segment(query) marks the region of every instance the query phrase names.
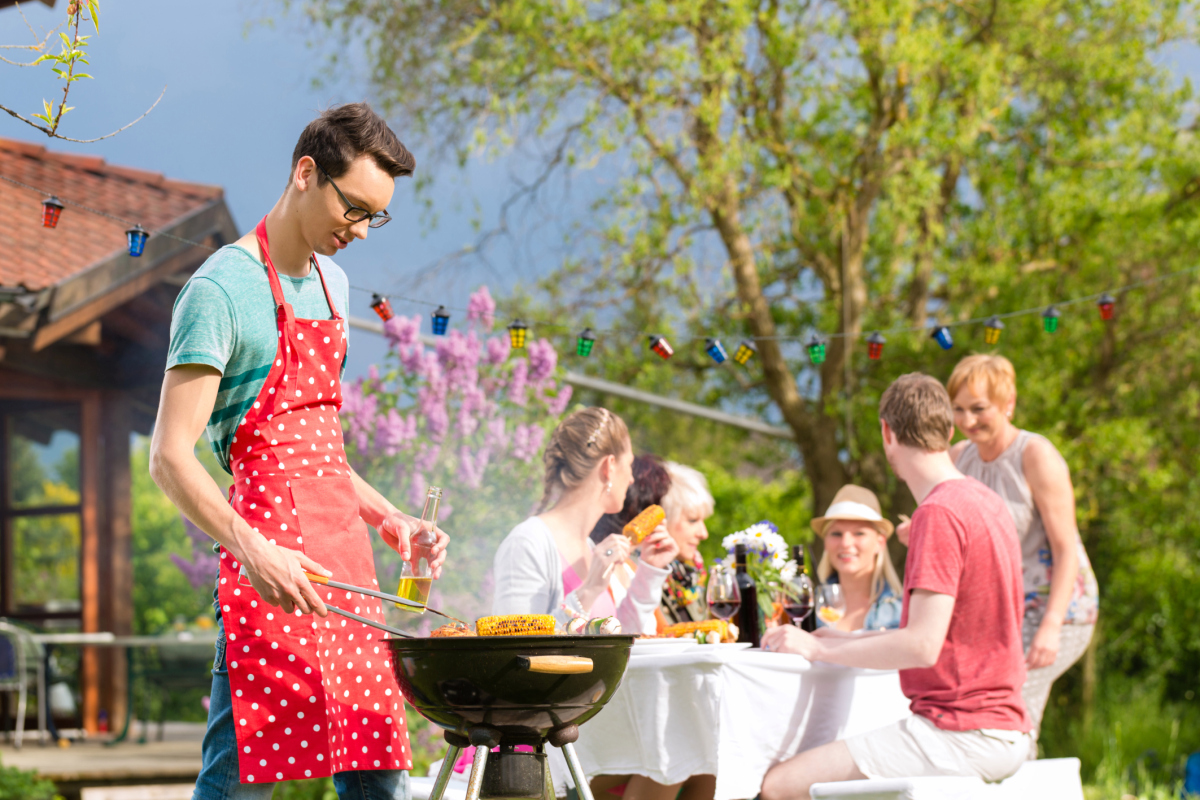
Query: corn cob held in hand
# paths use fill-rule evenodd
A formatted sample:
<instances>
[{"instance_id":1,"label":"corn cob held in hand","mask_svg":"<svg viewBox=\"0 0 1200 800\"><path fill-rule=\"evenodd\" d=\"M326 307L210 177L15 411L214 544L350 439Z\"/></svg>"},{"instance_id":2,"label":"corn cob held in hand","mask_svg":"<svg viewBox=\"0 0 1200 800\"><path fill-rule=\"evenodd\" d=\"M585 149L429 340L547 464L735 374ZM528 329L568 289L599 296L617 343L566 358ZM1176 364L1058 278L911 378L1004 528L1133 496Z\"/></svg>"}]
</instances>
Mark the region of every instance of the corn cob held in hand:
<instances>
[{"instance_id":1,"label":"corn cob held in hand","mask_svg":"<svg viewBox=\"0 0 1200 800\"><path fill-rule=\"evenodd\" d=\"M645 509L632 520L624 526L623 533L630 538L635 545L639 544L660 524L665 520L665 511L660 505L652 504Z\"/></svg>"}]
</instances>

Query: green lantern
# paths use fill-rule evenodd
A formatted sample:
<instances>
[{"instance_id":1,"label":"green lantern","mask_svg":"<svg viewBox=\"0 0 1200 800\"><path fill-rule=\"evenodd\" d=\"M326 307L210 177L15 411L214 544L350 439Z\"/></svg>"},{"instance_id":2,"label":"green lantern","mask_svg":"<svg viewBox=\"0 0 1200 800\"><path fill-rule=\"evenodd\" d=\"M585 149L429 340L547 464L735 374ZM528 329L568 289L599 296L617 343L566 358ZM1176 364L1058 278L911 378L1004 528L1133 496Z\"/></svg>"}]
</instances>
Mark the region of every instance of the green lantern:
<instances>
[{"instance_id":1,"label":"green lantern","mask_svg":"<svg viewBox=\"0 0 1200 800\"><path fill-rule=\"evenodd\" d=\"M826 343L814 334L810 339L806 345L807 350L811 361L814 365L821 365L826 359Z\"/></svg>"},{"instance_id":2,"label":"green lantern","mask_svg":"<svg viewBox=\"0 0 1200 800\"><path fill-rule=\"evenodd\" d=\"M595 342L595 337L590 327L585 329L578 335L576 352L579 357L587 357L591 355Z\"/></svg>"},{"instance_id":3,"label":"green lantern","mask_svg":"<svg viewBox=\"0 0 1200 800\"><path fill-rule=\"evenodd\" d=\"M1046 333L1055 333L1058 329L1061 312L1055 306L1051 305L1042 314L1044 329Z\"/></svg>"}]
</instances>

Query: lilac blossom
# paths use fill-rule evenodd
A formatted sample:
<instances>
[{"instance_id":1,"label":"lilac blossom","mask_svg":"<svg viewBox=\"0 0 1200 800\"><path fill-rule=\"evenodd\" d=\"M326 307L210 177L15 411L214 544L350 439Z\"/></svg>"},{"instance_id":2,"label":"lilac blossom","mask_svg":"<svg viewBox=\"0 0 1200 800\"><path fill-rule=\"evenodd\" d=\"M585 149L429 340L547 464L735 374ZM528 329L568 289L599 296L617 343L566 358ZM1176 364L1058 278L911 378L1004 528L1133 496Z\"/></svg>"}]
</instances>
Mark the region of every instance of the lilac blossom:
<instances>
[{"instance_id":1,"label":"lilac blossom","mask_svg":"<svg viewBox=\"0 0 1200 800\"><path fill-rule=\"evenodd\" d=\"M493 450L503 450L508 447L509 437L506 429L506 424L503 417L497 417L488 421L484 439L484 446Z\"/></svg>"},{"instance_id":2,"label":"lilac blossom","mask_svg":"<svg viewBox=\"0 0 1200 800\"><path fill-rule=\"evenodd\" d=\"M488 447L481 448L477 454L472 455L470 448L465 444L460 447L458 465L457 479L469 488L477 488L481 485L490 457Z\"/></svg>"},{"instance_id":3,"label":"lilac blossom","mask_svg":"<svg viewBox=\"0 0 1200 800\"><path fill-rule=\"evenodd\" d=\"M498 336L487 339L485 361L488 365L496 365L505 362L509 357L511 350L511 343L508 337Z\"/></svg>"},{"instance_id":4,"label":"lilac blossom","mask_svg":"<svg viewBox=\"0 0 1200 800\"><path fill-rule=\"evenodd\" d=\"M547 339L537 339L528 345L529 378L532 382L539 383L552 375L557 367L557 354L552 344Z\"/></svg>"},{"instance_id":5,"label":"lilac blossom","mask_svg":"<svg viewBox=\"0 0 1200 800\"><path fill-rule=\"evenodd\" d=\"M413 415L403 416L393 407L385 415L381 415L376 419L377 445L382 453L388 456L394 456L417 436L417 418Z\"/></svg>"},{"instance_id":6,"label":"lilac blossom","mask_svg":"<svg viewBox=\"0 0 1200 800\"><path fill-rule=\"evenodd\" d=\"M484 332L491 331L494 326L494 314L496 306L486 286L482 286L470 296L468 304L468 322L474 322L479 324Z\"/></svg>"},{"instance_id":7,"label":"lilac blossom","mask_svg":"<svg viewBox=\"0 0 1200 800\"><path fill-rule=\"evenodd\" d=\"M546 402L548 412L552 415L557 417L563 414L570 401L573 394L573 386L565 385L560 387L556 396L552 398L548 398Z\"/></svg>"},{"instance_id":8,"label":"lilac blossom","mask_svg":"<svg viewBox=\"0 0 1200 800\"><path fill-rule=\"evenodd\" d=\"M518 360L513 364L508 390L508 399L515 404L523 407L527 404L528 372L528 362L524 360Z\"/></svg>"},{"instance_id":9,"label":"lilac blossom","mask_svg":"<svg viewBox=\"0 0 1200 800\"><path fill-rule=\"evenodd\" d=\"M544 429L536 425L530 425L518 424L513 432L512 441L512 456L526 463L530 463L541 450L545 434Z\"/></svg>"},{"instance_id":10,"label":"lilac blossom","mask_svg":"<svg viewBox=\"0 0 1200 800\"><path fill-rule=\"evenodd\" d=\"M190 559L175 553L170 554L171 560L182 573L194 589L200 589L213 584L219 569L219 557L211 550L212 540L186 517L182 517L185 531L189 538L191 546Z\"/></svg>"},{"instance_id":11,"label":"lilac blossom","mask_svg":"<svg viewBox=\"0 0 1200 800\"><path fill-rule=\"evenodd\" d=\"M474 386L478 379L478 364L480 356L480 346L474 330L464 335L460 330L451 330L448 335L439 339L436 349L436 357L446 376L450 390L466 389Z\"/></svg>"},{"instance_id":12,"label":"lilac blossom","mask_svg":"<svg viewBox=\"0 0 1200 800\"><path fill-rule=\"evenodd\" d=\"M384 333L392 348L398 351L420 345L420 332L421 318L418 314L411 317L397 316L383 323Z\"/></svg>"}]
</instances>

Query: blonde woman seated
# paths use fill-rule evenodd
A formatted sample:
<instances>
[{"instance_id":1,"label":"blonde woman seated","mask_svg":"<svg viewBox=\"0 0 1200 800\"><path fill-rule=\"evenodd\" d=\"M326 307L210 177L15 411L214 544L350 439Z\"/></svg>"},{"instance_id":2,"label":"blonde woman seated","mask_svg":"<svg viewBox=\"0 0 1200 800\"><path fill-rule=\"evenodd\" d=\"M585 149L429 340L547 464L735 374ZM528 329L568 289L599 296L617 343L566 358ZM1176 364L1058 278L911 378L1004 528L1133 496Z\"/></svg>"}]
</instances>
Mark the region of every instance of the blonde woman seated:
<instances>
[{"instance_id":1,"label":"blonde woman seated","mask_svg":"<svg viewBox=\"0 0 1200 800\"><path fill-rule=\"evenodd\" d=\"M615 616L626 634L654 633L663 584L679 549L662 524L641 543L636 570L628 574L632 544L624 534L615 533L594 544L589 536L603 514L620 512L632 479L633 454L626 426L619 417L603 408L585 408L572 413L557 426L544 453L544 494L537 514L516 526L500 545L494 560L495 592L493 614L554 614L564 625L573 615L594 618Z\"/></svg>"},{"instance_id":2,"label":"blonde woman seated","mask_svg":"<svg viewBox=\"0 0 1200 800\"><path fill-rule=\"evenodd\" d=\"M843 631L899 629L902 607L902 586L888 552L887 542L894 529L892 523L882 517L877 496L867 488L847 484L839 490L825 515L811 521L812 528L824 540L824 551L817 568L817 576L821 583L840 583L846 606L845 616L831 627ZM825 623L818 618L818 626L825 627Z\"/></svg>"}]
</instances>

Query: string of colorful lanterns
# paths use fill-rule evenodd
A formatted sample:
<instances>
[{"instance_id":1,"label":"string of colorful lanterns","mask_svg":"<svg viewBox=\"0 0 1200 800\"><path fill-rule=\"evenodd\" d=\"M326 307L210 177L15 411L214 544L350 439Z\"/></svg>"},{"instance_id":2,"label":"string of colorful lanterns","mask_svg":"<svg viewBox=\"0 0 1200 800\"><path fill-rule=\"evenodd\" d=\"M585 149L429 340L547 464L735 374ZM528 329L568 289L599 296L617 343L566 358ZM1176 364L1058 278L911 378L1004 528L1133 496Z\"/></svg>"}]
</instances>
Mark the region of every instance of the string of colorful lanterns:
<instances>
[{"instance_id":1,"label":"string of colorful lanterns","mask_svg":"<svg viewBox=\"0 0 1200 800\"><path fill-rule=\"evenodd\" d=\"M1095 299L1100 318L1107 322L1114 318L1117 299L1107 291L1097 295L1064 301L1041 309L1025 309L1002 315L993 315L984 320L969 320L933 326L929 334L943 350L954 348L952 328L983 322L984 340L987 345L997 345L1006 326L1002 319L1040 312L1044 331L1051 334L1058 331L1062 314L1059 307ZM73 201L65 201L50 193L0 174L0 180L42 194L42 227L54 229L58 226L64 207L70 206L132 226L126 230L128 255L140 258L151 235L162 235L190 245L214 251L213 247L168 233L148 231L139 224ZM731 359L744 367L754 358L758 349L755 340L795 341L804 338L795 334L742 339ZM361 287L351 286L357 290L371 292L371 307L384 323L395 316L388 296ZM811 362L815 367L826 361L827 342L814 332L804 344ZM525 349L530 326L518 318L507 328L512 349ZM590 357L597 341L596 331L589 327L578 333L576 341L576 356ZM433 335L444 336L448 330L450 314L446 306L438 304L430 316ZM866 336L868 359L881 360L887 338L877 329ZM718 337L704 337L705 352L718 364L724 364L730 356ZM666 361L676 352L665 336L654 334L648 337L649 349ZM1155 282L1200 271L1198 266L1132 284L1115 290L1119 294ZM919 326L888 331L894 333L921 331ZM402 298L409 302L432 306L428 301ZM830 338L849 338L846 333L833 333ZM565 327L555 323L538 322L545 327ZM607 331L611 333L629 333L624 331Z\"/></svg>"}]
</instances>

